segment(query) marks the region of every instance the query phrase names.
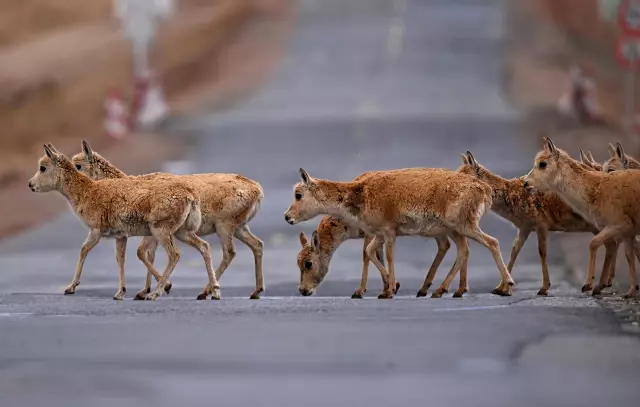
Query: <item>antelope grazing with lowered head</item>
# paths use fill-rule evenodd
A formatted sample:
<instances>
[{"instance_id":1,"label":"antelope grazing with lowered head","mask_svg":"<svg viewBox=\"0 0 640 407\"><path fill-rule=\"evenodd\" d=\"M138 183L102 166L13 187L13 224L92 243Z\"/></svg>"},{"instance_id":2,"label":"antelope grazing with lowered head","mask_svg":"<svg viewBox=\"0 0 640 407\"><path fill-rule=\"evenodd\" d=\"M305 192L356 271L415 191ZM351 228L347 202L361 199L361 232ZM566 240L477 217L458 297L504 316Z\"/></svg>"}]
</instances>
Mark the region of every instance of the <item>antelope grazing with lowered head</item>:
<instances>
[{"instance_id":1,"label":"antelope grazing with lowered head","mask_svg":"<svg viewBox=\"0 0 640 407\"><path fill-rule=\"evenodd\" d=\"M107 179L127 179L153 181L160 180L182 182L191 186L199 194L202 217L202 221L197 231L198 237L216 233L221 241L223 255L222 260L216 269L216 278L219 279L234 259L236 252L233 240L234 236L252 250L254 261L256 287L249 298L258 300L264 289L264 282L262 268L263 242L250 231L248 224L259 210L264 194L259 183L237 174L216 173L181 175L162 173L154 173L137 176L128 176L103 157L92 150L88 142L83 141L81 152L73 156L72 160L77 170L96 180ZM158 243L154 236L146 236L136 251L141 261L144 257L149 264L153 264ZM150 289L152 275L157 278L153 273L153 269L149 267L144 288L136 295L136 299L143 298ZM124 262L125 246L117 251L117 263ZM197 298L202 301L211 293L208 285Z\"/></svg>"},{"instance_id":2,"label":"antelope grazing with lowered head","mask_svg":"<svg viewBox=\"0 0 640 407\"><path fill-rule=\"evenodd\" d=\"M393 298L392 289L395 285L394 257L395 241L399 231L404 235L447 235L453 238L452 231L463 237L470 238L486 247L492 253L501 277L501 282L492 292L498 295L511 295L511 287L514 283L505 266L500 253L498 241L480 230L479 220L492 205L491 191L489 186L467 175L444 169L424 168L411 168L392 171L383 171L357 181L343 182L312 178L305 170L300 168L301 181L294 186L294 201L285 213L285 220L292 225L315 217L322 214L335 216L362 229L365 233L374 237L366 250L368 256L380 272L384 282L384 289L378 298ZM375 257L376 250L384 244L388 270ZM457 264L463 264L462 253L458 245Z\"/></svg>"},{"instance_id":3,"label":"antelope grazing with lowered head","mask_svg":"<svg viewBox=\"0 0 640 407\"><path fill-rule=\"evenodd\" d=\"M330 262L335 252L345 240L364 238L363 251L363 266L360 287L352 294L352 298L362 298L367 289L368 271L369 260L366 252L366 248L373 238L365 234L363 230L355 226L350 225L342 220L332 216L324 216L309 240L303 231L299 236L302 247L297 257L297 262L301 273L299 289L300 293L305 296L312 295L328 274ZM438 251L430 267L422 287L416 297L426 296L428 288L430 287L435 276L436 271L450 247L449 239L445 236L435 236L438 247ZM468 290L465 274L461 269L461 287L454 293L454 297L460 297ZM376 258L384 265L383 251L381 246L376 253ZM440 296L447 291L448 287L444 287L444 282L442 287L438 290ZM396 282L395 294L400 286L399 282Z\"/></svg>"},{"instance_id":4,"label":"antelope grazing with lowered head","mask_svg":"<svg viewBox=\"0 0 640 407\"><path fill-rule=\"evenodd\" d=\"M493 193L493 205L490 210L514 225L518 231L513 244L507 269L511 273L518 255L531 232L536 231L538 243L538 251L540 258L542 270L542 286L537 294L546 296L551 285L547 262L547 237L549 232L589 232L596 234L600 231L577 213L558 196L552 193L545 193L541 192L531 193L525 189L523 177L507 179L493 173L477 162L472 153L468 151L461 156L463 164L457 171L474 176L491 186ZM615 254L616 245L611 241L607 246L607 256L603 267L609 267ZM603 269L603 275L607 274Z\"/></svg>"},{"instance_id":5,"label":"antelope grazing with lowered head","mask_svg":"<svg viewBox=\"0 0 640 407\"><path fill-rule=\"evenodd\" d=\"M179 250L175 244L174 237L195 248L202 254L208 272L209 284L216 298L220 299L220 287L212 268L208 243L198 237L195 233L200 226L201 220L200 199L193 187L175 180L114 179L96 181L77 171L73 163L50 144L44 145L45 155L38 161L38 170L29 182L30 189L35 192L57 191L67 199L74 212L90 230L87 238L83 244L72 282L64 293L72 295L79 284L83 266L89 252L97 245L101 238L116 238L119 248L125 247L127 236L152 236L166 250L169 260L155 290L147 295L146 299L155 300L161 293L180 257ZM119 289L113 299L122 299L126 291L123 262L119 266ZM158 274L151 264L142 259L146 267Z\"/></svg>"},{"instance_id":6,"label":"antelope grazing with lowered head","mask_svg":"<svg viewBox=\"0 0 640 407\"><path fill-rule=\"evenodd\" d=\"M313 236L311 242L301 233L301 242L303 247L298 257L298 265L301 271L301 283L299 289L302 295L311 295L327 274L331 257L339 245L349 238L364 238L363 247L363 265L360 288L353 293L352 298L362 298L366 290L366 285L368 278L368 269L370 261L366 249L373 239L372 235L367 235L363 230L336 217L324 217L317 229L319 238L315 246ZM417 297L424 297L432 283L437 269L449 248L450 244L446 235L434 235L426 233L421 236L435 238L438 245L438 252L428 272L422 287L417 293ZM462 259L468 259L468 244L465 238L459 236L456 232L452 232L452 238L460 252L458 257ZM438 298L448 291L449 286L459 267L458 263L455 263L440 289L433 293L433 298ZM466 262L461 270L459 289L454 293L454 297L461 297L463 293L468 291ZM392 172L405 171L401 170L372 171L364 172L356 177L351 181L358 181L385 172ZM383 261L383 250L381 245L376 252L377 259L381 262ZM398 291L400 284L396 281L394 288L394 295ZM302 267L311 265L310 270ZM398 236L402 235L402 231L398 230ZM332 218L325 222L324 218ZM303 239L307 243L302 243Z\"/></svg>"},{"instance_id":7,"label":"antelope grazing with lowered head","mask_svg":"<svg viewBox=\"0 0 640 407\"><path fill-rule=\"evenodd\" d=\"M543 150L536 154L533 168L525 177L525 186L529 189L536 189L555 193L581 215L601 231L590 241L589 267L583 291L590 288L594 279L597 249L608 240L612 239L624 241L625 253L629 268L631 286L624 298L634 297L639 289L635 269L634 247L636 235L640 233L640 204L637 199L640 194L640 172L635 170L619 171L608 173L586 170L580 163L573 159L565 152L555 147L551 139L545 136ZM598 287L599 291L604 287L601 283Z\"/></svg>"}]
</instances>

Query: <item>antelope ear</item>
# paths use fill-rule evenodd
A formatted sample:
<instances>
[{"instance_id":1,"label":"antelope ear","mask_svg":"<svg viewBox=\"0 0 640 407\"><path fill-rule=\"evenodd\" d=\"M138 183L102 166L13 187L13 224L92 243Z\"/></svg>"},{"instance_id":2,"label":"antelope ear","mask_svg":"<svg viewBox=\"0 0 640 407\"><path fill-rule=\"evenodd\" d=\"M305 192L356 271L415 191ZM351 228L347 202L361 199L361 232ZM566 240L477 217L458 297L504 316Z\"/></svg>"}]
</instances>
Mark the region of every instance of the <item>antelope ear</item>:
<instances>
[{"instance_id":1,"label":"antelope ear","mask_svg":"<svg viewBox=\"0 0 640 407\"><path fill-rule=\"evenodd\" d=\"M43 145L45 153L47 157L52 158L54 154L51 150L49 146L46 144Z\"/></svg>"},{"instance_id":2,"label":"antelope ear","mask_svg":"<svg viewBox=\"0 0 640 407\"><path fill-rule=\"evenodd\" d=\"M613 144L609 143L608 146L608 152L611 158L616 158L617 156L616 148Z\"/></svg>"},{"instance_id":3,"label":"antelope ear","mask_svg":"<svg viewBox=\"0 0 640 407\"><path fill-rule=\"evenodd\" d=\"M314 231L311 238L312 240L312 246L315 251L319 251L319 237L316 229Z\"/></svg>"},{"instance_id":4,"label":"antelope ear","mask_svg":"<svg viewBox=\"0 0 640 407\"><path fill-rule=\"evenodd\" d=\"M463 165L470 165L468 161L467 156L465 154L461 154L462 161Z\"/></svg>"},{"instance_id":5,"label":"antelope ear","mask_svg":"<svg viewBox=\"0 0 640 407\"><path fill-rule=\"evenodd\" d=\"M313 178L309 175L307 171L302 168L299 169L302 182L307 185L313 182Z\"/></svg>"},{"instance_id":6,"label":"antelope ear","mask_svg":"<svg viewBox=\"0 0 640 407\"><path fill-rule=\"evenodd\" d=\"M622 162L623 168L627 169L628 167L628 160L625 153L623 148L620 142L616 142L616 154L617 156L620 160Z\"/></svg>"},{"instance_id":7,"label":"antelope ear","mask_svg":"<svg viewBox=\"0 0 640 407\"><path fill-rule=\"evenodd\" d=\"M57 153L52 150L56 149L51 145L50 147L50 143L43 145L45 152L46 156L55 164L55 163L57 160Z\"/></svg>"},{"instance_id":8,"label":"antelope ear","mask_svg":"<svg viewBox=\"0 0 640 407\"><path fill-rule=\"evenodd\" d=\"M589 164L589 160L588 158L582 149L580 149L580 159L583 164Z\"/></svg>"},{"instance_id":9,"label":"antelope ear","mask_svg":"<svg viewBox=\"0 0 640 407\"><path fill-rule=\"evenodd\" d=\"M475 168L477 169L479 166L479 165L475 159L475 158L471 152L470 151L466 151L467 159L468 160L470 165Z\"/></svg>"},{"instance_id":10,"label":"antelope ear","mask_svg":"<svg viewBox=\"0 0 640 407\"><path fill-rule=\"evenodd\" d=\"M587 151L586 153L587 157L591 163L596 163L596 161L593 156L591 152L592 151Z\"/></svg>"},{"instance_id":11,"label":"antelope ear","mask_svg":"<svg viewBox=\"0 0 640 407\"><path fill-rule=\"evenodd\" d=\"M544 149L555 156L557 156L559 153L554 144L550 138L546 136L543 137L544 145Z\"/></svg>"},{"instance_id":12,"label":"antelope ear","mask_svg":"<svg viewBox=\"0 0 640 407\"><path fill-rule=\"evenodd\" d=\"M308 244L308 240L304 232L300 232L299 237L300 242L302 246L303 247L307 245Z\"/></svg>"},{"instance_id":13,"label":"antelope ear","mask_svg":"<svg viewBox=\"0 0 640 407\"><path fill-rule=\"evenodd\" d=\"M91 147L87 141L86 140L82 140L82 150L85 154L88 160L93 158L93 152Z\"/></svg>"}]
</instances>

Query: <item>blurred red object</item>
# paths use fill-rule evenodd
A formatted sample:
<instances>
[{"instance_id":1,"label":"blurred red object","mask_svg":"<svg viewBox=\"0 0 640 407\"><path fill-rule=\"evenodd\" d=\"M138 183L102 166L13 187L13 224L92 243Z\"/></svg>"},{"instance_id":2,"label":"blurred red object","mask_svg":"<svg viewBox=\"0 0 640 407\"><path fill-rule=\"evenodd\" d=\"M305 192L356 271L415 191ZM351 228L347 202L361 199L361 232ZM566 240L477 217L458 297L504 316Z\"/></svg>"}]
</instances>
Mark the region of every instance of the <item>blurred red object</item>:
<instances>
[{"instance_id":1,"label":"blurred red object","mask_svg":"<svg viewBox=\"0 0 640 407\"><path fill-rule=\"evenodd\" d=\"M106 119L104 125L107 135L113 138L118 139L124 138L129 132L128 112L121 92L115 88L110 88L107 93L107 96L104 105L106 112Z\"/></svg>"}]
</instances>

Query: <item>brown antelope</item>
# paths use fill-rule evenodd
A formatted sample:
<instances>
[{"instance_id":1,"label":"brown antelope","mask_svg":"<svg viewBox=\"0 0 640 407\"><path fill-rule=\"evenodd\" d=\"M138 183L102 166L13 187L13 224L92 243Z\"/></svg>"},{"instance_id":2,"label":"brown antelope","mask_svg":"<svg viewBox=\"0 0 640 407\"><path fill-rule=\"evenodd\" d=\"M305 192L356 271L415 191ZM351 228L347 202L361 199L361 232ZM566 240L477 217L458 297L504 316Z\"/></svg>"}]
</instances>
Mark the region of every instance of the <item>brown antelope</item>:
<instances>
[{"instance_id":1,"label":"brown antelope","mask_svg":"<svg viewBox=\"0 0 640 407\"><path fill-rule=\"evenodd\" d=\"M609 142L608 147L608 151L611 157L601 165L601 170L606 173L610 173L616 171L630 169L640 169L640 162L633 158L625 154L624 149L620 142L616 142L615 146Z\"/></svg>"},{"instance_id":2,"label":"brown antelope","mask_svg":"<svg viewBox=\"0 0 640 407\"><path fill-rule=\"evenodd\" d=\"M601 230L591 241L588 273L582 291L590 290L594 279L596 254L598 248L609 240L623 240L625 247L625 252L629 268L631 287L624 297L629 298L635 296L639 288L635 271L635 260L634 256L635 236L640 233L640 204L637 198L640 194L640 173L635 170L620 171L609 173L588 170L562 150L556 148L551 139L545 136L543 150L536 155L533 169L525 176L525 186L529 189L536 189L555 193L587 220ZM603 287L603 277L598 287L599 292Z\"/></svg>"},{"instance_id":3,"label":"brown antelope","mask_svg":"<svg viewBox=\"0 0 640 407\"><path fill-rule=\"evenodd\" d=\"M325 238L318 241L318 245L314 247L313 240L310 245L307 239L298 257L298 264L301 271L301 285L303 289L299 292L303 295L311 295L327 273L330 259L337 247L349 238L364 238L363 247L363 267L360 288L353 293L352 298L362 298L366 290L366 283L368 279L368 270L370 261L365 248L373 241L373 236L365 234L361 229L354 225L334 217L329 217L333 219L327 223L321 221L317 230L320 238ZM450 244L446 235L434 235L425 234L424 237L434 237L438 245L438 252L421 288L417 293L417 297L424 297L432 283L437 269L449 248ZM454 262L454 266L440 288L432 294L432 298L438 298L447 292L451 282L458 268L458 263ZM466 262L462 267L460 285L454 296L461 297L463 293L468 291L467 272ZM304 272L302 267L310 262L302 262L301 255L328 259L324 261L310 261L311 265L324 266L316 271L312 269ZM455 235L453 239L461 245L461 258L468 259L468 244L465 239ZM371 171L361 174L351 181L356 181L385 172L404 171L402 170L390 170L386 171ZM378 260L383 262L383 251L382 246L375 252ZM400 285L397 280L393 291L396 295ZM306 275L307 284L303 284L303 279ZM344 232L339 228L344 227ZM327 255L330 250L332 255ZM316 284L310 283L316 280Z\"/></svg>"},{"instance_id":4,"label":"brown antelope","mask_svg":"<svg viewBox=\"0 0 640 407\"><path fill-rule=\"evenodd\" d=\"M340 245L347 240L364 238L363 251L363 266L360 287L352 294L352 298L362 298L366 291L368 276L368 268L369 260L366 252L366 248L373 238L365 234L363 230L349 224L338 218L331 216L324 216L309 240L302 231L299 237L302 248L297 257L297 263L300 270L300 279L299 292L305 296L312 295L328 273L331 260L333 255ZM430 267L423 285L416 295L418 297L424 297L432 283L438 268L450 247L449 239L445 236L435 236L438 247L438 251ZM468 291L466 275L461 269L461 286L452 296L459 297ZM443 285L437 292L432 295L437 299L449 289ZM376 258L384 265L383 251L381 246L376 253ZM400 285L396 281L395 295Z\"/></svg>"},{"instance_id":5,"label":"brown antelope","mask_svg":"<svg viewBox=\"0 0 640 407\"><path fill-rule=\"evenodd\" d=\"M620 142L616 142L615 146L609 142L608 147L610 158L601 165L594 160L592 155L588 152L591 167L596 170L608 173L619 170L634 169L640 169L640 163L632 157L626 155ZM612 286L612 282L616 271L616 256L614 256L612 260L607 287ZM635 251L636 257L640 262L640 242L636 236ZM618 246L620 242L616 242L616 254Z\"/></svg>"},{"instance_id":6,"label":"brown antelope","mask_svg":"<svg viewBox=\"0 0 640 407\"><path fill-rule=\"evenodd\" d=\"M590 169L598 171L602 171L603 166L595 161L590 151L584 152L581 148L580 150L580 157L581 161L580 161L583 165L589 169Z\"/></svg>"},{"instance_id":7,"label":"brown antelope","mask_svg":"<svg viewBox=\"0 0 640 407\"><path fill-rule=\"evenodd\" d=\"M457 171L474 176L491 186L493 193L493 204L491 210L514 225L518 231L513 244L507 269L511 273L518 255L531 232L535 230L538 240L538 250L541 262L542 272L542 286L537 294L546 296L551 285L547 262L547 237L549 232L589 232L596 234L600 231L575 212L555 194L539 192L531 193L524 188L523 177L507 179L493 173L477 162L472 153L468 151L461 156L463 164ZM612 242L607 245L607 266L611 261L616 247Z\"/></svg>"},{"instance_id":8,"label":"brown antelope","mask_svg":"<svg viewBox=\"0 0 640 407\"><path fill-rule=\"evenodd\" d=\"M82 152L73 156L72 160L77 170L96 180L107 179L127 179L153 181L158 180L180 181L191 186L199 195L201 203L202 221L197 232L199 237L215 233L220 237L223 253L223 259L216 269L216 279L220 278L234 258L236 253L233 241L233 235L253 251L256 286L250 298L259 299L261 292L265 289L262 268L263 242L250 232L248 224L259 210L264 195L261 186L256 182L237 174L225 174L221 173L178 175L163 173L155 173L137 176L128 176L103 157L92 150L88 142L82 141ZM139 259L144 257L149 264L153 264L158 243L153 236L147 236L142 241L137 252ZM149 267L144 288L136 295L135 299L143 299L150 289L152 275L157 278ZM117 264L124 263L126 245L117 250ZM203 300L211 293L208 285L196 299ZM166 289L167 294L171 287L169 282Z\"/></svg>"},{"instance_id":9,"label":"brown antelope","mask_svg":"<svg viewBox=\"0 0 640 407\"><path fill-rule=\"evenodd\" d=\"M640 162L626 155L621 144L618 141L615 146L609 142L608 146L608 150L610 157L603 165L596 161L590 151L584 152L581 148L580 153L581 162L586 169L608 173L618 170L631 169L640 169ZM615 276L617 256L614 255L611 261L607 281L604 287L611 287ZM635 251L636 257L640 262L640 242L636 236ZM600 290L597 286L594 290L594 295L600 294ZM620 241L616 241L616 246L615 253L617 253Z\"/></svg>"},{"instance_id":10,"label":"brown antelope","mask_svg":"<svg viewBox=\"0 0 640 407\"><path fill-rule=\"evenodd\" d=\"M468 175L449 170L429 168L416 168L386 171L356 181L342 182L313 178L301 167L300 172L302 182L294 185L294 201L284 214L285 220L292 225L315 217L322 214L335 216L362 229L365 233L374 237L366 250L368 256L380 272L384 282L384 290L377 298L393 298L392 289L395 285L394 257L395 241L399 230L405 235L431 235L446 234L453 238L454 231L463 237L470 238L486 247L492 253L501 277L501 282L492 292L498 295L511 295L511 287L514 283L502 259L497 240L483 232L479 226L480 219L491 206L492 200L490 187ZM375 253L384 243L388 270L375 257ZM464 264L463 253L458 245L457 264Z\"/></svg>"},{"instance_id":11,"label":"brown antelope","mask_svg":"<svg viewBox=\"0 0 640 407\"><path fill-rule=\"evenodd\" d=\"M153 300L160 296L164 287L179 259L179 249L175 244L174 237L200 251L205 262L209 278L209 285L214 292L215 297L220 298L220 287L212 268L208 243L195 235L201 223L200 199L194 188L176 180L113 179L96 181L77 171L72 162L50 144L44 145L45 155L38 161L38 170L29 182L30 189L35 192L57 191L67 199L74 212L90 230L87 238L83 244L72 282L64 293L72 295L79 284L83 266L88 254L103 237L117 239L118 248L126 246L127 236L152 236L167 252L169 261L155 290L145 298ZM119 264L119 289L113 299L122 299L126 291L123 264ZM146 262L145 266L158 274L153 265Z\"/></svg>"}]
</instances>

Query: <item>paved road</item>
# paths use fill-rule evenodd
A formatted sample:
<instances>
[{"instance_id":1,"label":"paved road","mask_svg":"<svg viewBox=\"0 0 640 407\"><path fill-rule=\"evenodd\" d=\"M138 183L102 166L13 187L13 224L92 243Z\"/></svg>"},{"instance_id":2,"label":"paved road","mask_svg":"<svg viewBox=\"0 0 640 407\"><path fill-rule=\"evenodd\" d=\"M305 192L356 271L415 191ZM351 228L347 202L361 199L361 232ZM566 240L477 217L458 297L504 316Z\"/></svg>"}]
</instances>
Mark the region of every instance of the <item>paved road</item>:
<instances>
[{"instance_id":1,"label":"paved road","mask_svg":"<svg viewBox=\"0 0 640 407\"><path fill-rule=\"evenodd\" d=\"M193 145L189 156L198 171L237 171L261 181L265 189L265 202L251 229L266 242L265 271L267 290L260 301L247 300L253 280L251 253L238 243L238 256L223 277L223 301L197 302L194 297L207 280L198 254L186 248L173 278L175 291L153 303L129 300L142 284L143 270L135 258L134 238L127 257L129 297L124 303L110 300L117 284L113 242L102 243L91 254L76 296L61 296L62 288L68 283L85 231L71 215L64 215L49 224L0 244L0 406L141 405L196 405L214 403L229 406L368 405L407 405L418 402L441 405L510 406L631 404L639 397L640 345L635 337L624 336L612 315L562 280L561 261L551 246L552 297L534 298L541 281L534 239L525 246L514 273L517 286L513 297L501 298L487 294L498 282L498 273L485 249L471 242L470 295L463 299L416 299L414 295L435 252L435 242L407 237L398 240L397 268L402 287L398 298L385 302L374 298L382 286L374 272L367 297L360 301L348 299L359 278L361 241L347 241L335 255L330 276L314 297L300 297L295 290L298 274L295 263L299 231L312 232L317 220L291 227L282 219L301 165L314 176L347 180L366 170L414 166L458 167L461 152L469 149L488 167L508 177L526 173L538 143L521 141L516 132L517 115L505 103L500 94L501 34L501 1L423 0L395 1L369 0L310 0L301 2L301 15L285 59L268 85L249 100L227 112L173 121L168 130ZM515 230L489 214L482 222L484 230L498 238L507 257ZM214 262L220 259L216 237L212 238ZM449 253L441 267L448 270L454 259Z\"/></svg>"}]
</instances>

